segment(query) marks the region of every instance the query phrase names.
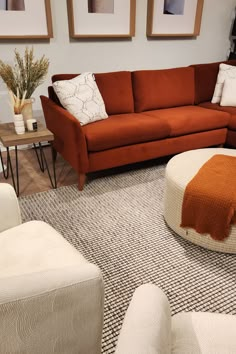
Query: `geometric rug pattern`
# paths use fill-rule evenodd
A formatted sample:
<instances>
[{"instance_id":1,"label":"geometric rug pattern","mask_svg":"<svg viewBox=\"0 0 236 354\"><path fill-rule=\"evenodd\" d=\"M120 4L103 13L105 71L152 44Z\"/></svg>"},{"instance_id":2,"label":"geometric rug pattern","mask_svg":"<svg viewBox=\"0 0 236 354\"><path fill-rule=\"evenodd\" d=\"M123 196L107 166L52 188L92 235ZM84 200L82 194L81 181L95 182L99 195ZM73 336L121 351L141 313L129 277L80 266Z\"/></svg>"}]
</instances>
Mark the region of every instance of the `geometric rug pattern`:
<instances>
[{"instance_id":1,"label":"geometric rug pattern","mask_svg":"<svg viewBox=\"0 0 236 354\"><path fill-rule=\"evenodd\" d=\"M122 321L129 302L136 287L144 283L150 282L158 285L164 290L171 304L172 314L182 311L208 311L229 314L236 314L236 255L224 254L207 250L194 245L182 239L166 226L163 217L163 199L165 164L140 168L99 178L95 178L87 183L83 191L79 192L76 185L63 187L53 190L19 198L22 215L24 221L35 219L42 220L50 224L56 229L76 248L90 261L98 265L103 272L105 287L104 328L103 335L103 353L113 353Z\"/></svg>"}]
</instances>

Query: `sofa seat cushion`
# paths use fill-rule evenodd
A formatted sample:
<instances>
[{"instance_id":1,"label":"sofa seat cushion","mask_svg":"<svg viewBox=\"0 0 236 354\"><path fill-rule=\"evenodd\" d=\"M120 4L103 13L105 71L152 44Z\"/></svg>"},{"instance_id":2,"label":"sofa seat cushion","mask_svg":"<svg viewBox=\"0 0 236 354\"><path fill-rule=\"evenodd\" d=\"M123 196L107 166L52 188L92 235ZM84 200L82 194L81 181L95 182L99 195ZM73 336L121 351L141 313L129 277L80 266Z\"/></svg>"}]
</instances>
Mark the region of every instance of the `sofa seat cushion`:
<instances>
[{"instance_id":1,"label":"sofa seat cushion","mask_svg":"<svg viewBox=\"0 0 236 354\"><path fill-rule=\"evenodd\" d=\"M180 106L187 105L192 105L194 102L194 72L193 68L187 67L179 68L160 70L144 70L132 72L133 89L135 106L135 112L142 112L150 110Z\"/></svg>"},{"instance_id":2,"label":"sofa seat cushion","mask_svg":"<svg viewBox=\"0 0 236 354\"><path fill-rule=\"evenodd\" d=\"M182 354L186 353L197 354L236 353L236 348L235 333L236 317L231 315L226 315L214 313L193 312L191 313L180 313L172 317L172 328L171 332L172 340L172 347L171 353L178 354Z\"/></svg>"},{"instance_id":3,"label":"sofa seat cushion","mask_svg":"<svg viewBox=\"0 0 236 354\"><path fill-rule=\"evenodd\" d=\"M230 117L228 113L215 111L196 106L185 106L181 107L144 112L145 114L151 116L162 119L169 126L170 130L170 137L175 137L189 134L194 133L207 131L227 127Z\"/></svg>"},{"instance_id":4,"label":"sofa seat cushion","mask_svg":"<svg viewBox=\"0 0 236 354\"><path fill-rule=\"evenodd\" d=\"M226 106L221 106L218 104L214 104L210 102L205 102L198 105L204 108L206 108L229 113L230 115L228 126L229 129L232 130L236 130L236 107Z\"/></svg>"},{"instance_id":5,"label":"sofa seat cushion","mask_svg":"<svg viewBox=\"0 0 236 354\"><path fill-rule=\"evenodd\" d=\"M170 132L169 125L164 121L158 117L148 116L141 114L132 113L132 114L113 115L106 119L106 124L102 121L98 121L82 127L87 143L88 151L100 151L128 145L141 143L165 138L169 136Z\"/></svg>"}]
</instances>

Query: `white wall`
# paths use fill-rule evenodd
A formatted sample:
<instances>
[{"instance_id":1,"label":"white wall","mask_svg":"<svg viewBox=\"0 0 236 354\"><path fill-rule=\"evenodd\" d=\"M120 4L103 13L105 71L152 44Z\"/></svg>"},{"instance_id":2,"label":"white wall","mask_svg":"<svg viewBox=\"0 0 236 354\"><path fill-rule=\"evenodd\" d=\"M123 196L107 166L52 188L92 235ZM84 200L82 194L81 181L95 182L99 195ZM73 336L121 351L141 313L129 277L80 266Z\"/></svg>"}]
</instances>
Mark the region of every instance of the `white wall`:
<instances>
[{"instance_id":1,"label":"white wall","mask_svg":"<svg viewBox=\"0 0 236 354\"><path fill-rule=\"evenodd\" d=\"M54 36L49 42L45 41L33 41L0 40L0 58L4 61L12 62L15 48L23 52L26 45L34 45L35 55L37 58L43 54L50 59L50 69L45 83L38 88L34 94L36 101L34 105L34 110L39 112L41 109L39 95L43 94L47 95L47 87L50 83L50 78L52 74L59 73L79 73L84 71L101 72L124 70L151 69L165 68L185 66L195 63L201 63L222 60L226 60L230 45L230 41L229 37L236 4L234 0L205 0L204 4L200 36L193 38L182 39L180 38L172 39L164 38L147 39L146 34L146 24L147 0L137 0L136 11L136 34L132 40L122 39L108 39L70 40L68 33L68 28L66 0L51 0ZM5 121L8 108L2 104L0 105L0 120ZM0 83L0 92L6 90ZM4 97L2 94L0 103L2 103Z\"/></svg>"}]
</instances>

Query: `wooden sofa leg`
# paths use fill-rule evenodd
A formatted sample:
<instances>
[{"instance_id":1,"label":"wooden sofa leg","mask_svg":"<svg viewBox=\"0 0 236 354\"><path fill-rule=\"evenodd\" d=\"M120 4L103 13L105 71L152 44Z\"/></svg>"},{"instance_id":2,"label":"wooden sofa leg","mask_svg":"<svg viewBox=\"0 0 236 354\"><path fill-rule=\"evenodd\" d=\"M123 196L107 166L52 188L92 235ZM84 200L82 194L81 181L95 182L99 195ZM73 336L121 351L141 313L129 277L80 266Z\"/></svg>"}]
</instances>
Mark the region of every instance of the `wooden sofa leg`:
<instances>
[{"instance_id":1,"label":"wooden sofa leg","mask_svg":"<svg viewBox=\"0 0 236 354\"><path fill-rule=\"evenodd\" d=\"M79 191L82 191L86 180L86 174L80 173L78 175L78 187Z\"/></svg>"}]
</instances>

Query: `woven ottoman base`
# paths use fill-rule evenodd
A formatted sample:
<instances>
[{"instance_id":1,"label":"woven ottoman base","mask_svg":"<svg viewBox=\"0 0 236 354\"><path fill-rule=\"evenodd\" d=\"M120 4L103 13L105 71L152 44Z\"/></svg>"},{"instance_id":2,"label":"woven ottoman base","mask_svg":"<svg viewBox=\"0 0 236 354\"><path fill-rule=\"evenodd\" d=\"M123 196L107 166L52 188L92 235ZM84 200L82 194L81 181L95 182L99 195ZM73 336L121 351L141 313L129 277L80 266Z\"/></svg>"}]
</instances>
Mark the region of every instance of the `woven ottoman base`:
<instances>
[{"instance_id":1,"label":"woven ottoman base","mask_svg":"<svg viewBox=\"0 0 236 354\"><path fill-rule=\"evenodd\" d=\"M235 150L220 148L208 148L206 149L201 149L188 151L175 156L169 161L166 168L164 202L164 217L169 227L174 230L177 234L185 239L194 243L195 244L214 251L229 253L236 253L236 225L232 225L230 235L223 241L213 240L209 234L200 234L193 229L180 227L182 210L182 205L185 189L190 180L194 177L203 164L215 154L222 154L236 157L236 152Z\"/></svg>"}]
</instances>

